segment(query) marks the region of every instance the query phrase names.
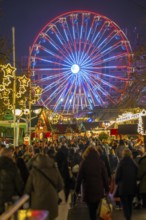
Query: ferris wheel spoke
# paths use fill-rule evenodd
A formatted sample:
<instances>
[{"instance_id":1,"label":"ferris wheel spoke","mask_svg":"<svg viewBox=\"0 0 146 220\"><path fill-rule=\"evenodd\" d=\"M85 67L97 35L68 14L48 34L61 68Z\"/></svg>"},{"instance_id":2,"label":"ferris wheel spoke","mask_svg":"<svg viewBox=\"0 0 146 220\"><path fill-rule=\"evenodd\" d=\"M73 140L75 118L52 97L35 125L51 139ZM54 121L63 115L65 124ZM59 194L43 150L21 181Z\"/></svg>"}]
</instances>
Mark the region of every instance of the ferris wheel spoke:
<instances>
[{"instance_id":1,"label":"ferris wheel spoke","mask_svg":"<svg viewBox=\"0 0 146 220\"><path fill-rule=\"evenodd\" d=\"M78 21L77 24L76 22L74 26L73 24L73 32L74 34L73 35L75 36L74 41L74 53L76 53L76 62L79 63L81 54L80 51L81 53L82 39L82 34L78 26ZM83 25L81 28L82 31L83 27Z\"/></svg>"},{"instance_id":2,"label":"ferris wheel spoke","mask_svg":"<svg viewBox=\"0 0 146 220\"><path fill-rule=\"evenodd\" d=\"M45 92L46 92L51 89L54 88L56 88L57 85L57 89L55 92L54 90L54 94L53 92L50 96L53 96L56 91L59 91L59 89L65 85L67 79L68 80L71 78L70 75L67 77L63 76L61 77L57 80L49 84L46 88Z\"/></svg>"},{"instance_id":3,"label":"ferris wheel spoke","mask_svg":"<svg viewBox=\"0 0 146 220\"><path fill-rule=\"evenodd\" d=\"M120 81L126 81L129 79L127 77L123 78L125 77L121 77L116 75L107 74L101 71L100 72L96 70L94 69L96 68L89 68L89 70L91 74L91 77L93 74L93 76L98 78L96 79L101 79L99 78L104 77L112 79L116 79ZM86 69L87 71L87 68Z\"/></svg>"},{"instance_id":4,"label":"ferris wheel spoke","mask_svg":"<svg viewBox=\"0 0 146 220\"><path fill-rule=\"evenodd\" d=\"M110 23L111 22L104 22L104 23L101 30L99 37L95 43L96 47L97 45L100 51L100 49L101 45L105 44L105 46L112 40L115 35L116 35L114 30L113 29L113 28ZM109 32L109 30L111 27L111 32Z\"/></svg>"},{"instance_id":5,"label":"ferris wheel spoke","mask_svg":"<svg viewBox=\"0 0 146 220\"><path fill-rule=\"evenodd\" d=\"M103 38L103 41L99 44L98 45L99 52L103 50L110 42L111 44L111 41L115 38L116 34L114 31L110 33L109 32L109 36L108 34L104 40ZM114 35L113 36L113 34L114 34Z\"/></svg>"},{"instance_id":6,"label":"ferris wheel spoke","mask_svg":"<svg viewBox=\"0 0 146 220\"><path fill-rule=\"evenodd\" d=\"M100 105L103 104L103 101L100 95L99 95L99 93L95 93L94 95L95 95L95 98L97 102ZM88 85L86 86L86 84L84 83L83 89L84 88L84 92L86 95L87 98L86 98L86 106L87 106L87 101L88 101L88 95L86 94L86 91L90 90L89 91L92 89L90 87L88 87ZM94 91L94 89L93 90ZM85 81L86 82L86 81Z\"/></svg>"},{"instance_id":7,"label":"ferris wheel spoke","mask_svg":"<svg viewBox=\"0 0 146 220\"><path fill-rule=\"evenodd\" d=\"M68 25L67 21L63 23L63 30L65 38L67 50L71 53L68 54L73 54L76 50L77 49L76 46L75 41L74 41L72 36L71 33L70 29ZM71 45L72 43L74 46L74 47ZM73 57L72 55L72 59L73 61Z\"/></svg>"},{"instance_id":8,"label":"ferris wheel spoke","mask_svg":"<svg viewBox=\"0 0 146 220\"><path fill-rule=\"evenodd\" d=\"M44 93L48 92L48 91L53 89L56 88L57 85L57 90L59 90L61 86L62 88L65 81L65 78L63 77L61 77L52 82L52 79L51 81L48 86L47 86L43 92ZM55 95L53 93L52 92L51 96Z\"/></svg>"},{"instance_id":9,"label":"ferris wheel spoke","mask_svg":"<svg viewBox=\"0 0 146 220\"><path fill-rule=\"evenodd\" d=\"M112 97L109 92L102 87L101 86L99 83L97 87L96 84L97 86L97 81L95 81L92 77L92 82L95 87L96 85L97 90L98 90L105 96L103 97L107 97L112 103L114 103L114 99ZM84 76L88 77L88 75L87 74ZM86 79L89 80L88 78ZM90 80L91 82L91 79ZM94 87L93 86L93 88L94 88Z\"/></svg>"},{"instance_id":10,"label":"ferris wheel spoke","mask_svg":"<svg viewBox=\"0 0 146 220\"><path fill-rule=\"evenodd\" d=\"M93 104L94 102L94 101L91 91L92 91L94 87L92 87L91 81L90 77L88 73L86 73L86 70L83 74L83 78L85 83L86 81L89 82L85 87L85 90L83 91L88 91L87 94L87 100L89 97L90 101L90 102L89 102L91 106L91 101L91 99ZM94 95L96 96L96 99L99 103L99 96L95 94ZM100 101L101 103L101 98Z\"/></svg>"},{"instance_id":11,"label":"ferris wheel spoke","mask_svg":"<svg viewBox=\"0 0 146 220\"><path fill-rule=\"evenodd\" d=\"M60 91L62 91L62 88L63 90L65 84L65 80L61 82L60 83L60 79L58 83L56 81L53 85L52 83L53 86L50 85L49 89L53 89L53 91L48 99L45 100L48 101L48 105L59 93L60 95ZM56 89L56 82L58 86L57 87ZM46 90L45 92L47 92Z\"/></svg>"},{"instance_id":12,"label":"ferris wheel spoke","mask_svg":"<svg viewBox=\"0 0 146 220\"><path fill-rule=\"evenodd\" d=\"M93 49L95 50L91 50L92 44L90 44L89 48L87 50L87 54L89 54L89 57L92 57L93 53L95 55L100 54L100 50L102 53L101 49L103 48L100 48L103 43L105 45L103 47L108 44L112 39L111 37L113 32L111 34L107 36L108 37L104 39L106 40L103 40L98 46L98 42L95 48ZM100 36L99 40L100 42L100 40L102 36ZM109 38L109 42L108 40ZM106 44L105 43L106 41Z\"/></svg>"},{"instance_id":13,"label":"ferris wheel spoke","mask_svg":"<svg viewBox=\"0 0 146 220\"><path fill-rule=\"evenodd\" d=\"M61 55L55 53L53 50L45 48L44 46L37 45L41 51L46 53L46 57L47 55L48 54L54 58L57 58L59 62L60 61L63 61L64 60L63 56L59 56Z\"/></svg>"},{"instance_id":14,"label":"ferris wheel spoke","mask_svg":"<svg viewBox=\"0 0 146 220\"><path fill-rule=\"evenodd\" d=\"M64 108L67 108L69 110L72 104L74 106L75 101L74 96L74 90L72 93L68 93L68 99L67 97L66 102ZM70 89L70 91L71 91L71 90Z\"/></svg>"},{"instance_id":15,"label":"ferris wheel spoke","mask_svg":"<svg viewBox=\"0 0 146 220\"><path fill-rule=\"evenodd\" d=\"M72 99L72 94L68 93L71 91L69 90L67 91L66 92L66 100L64 106L65 109L68 109L71 103Z\"/></svg>"},{"instance_id":16,"label":"ferris wheel spoke","mask_svg":"<svg viewBox=\"0 0 146 220\"><path fill-rule=\"evenodd\" d=\"M93 91L91 94L91 91L89 97L90 97L89 105L91 106L91 105L93 102L93 96L96 101L98 105L104 104L103 103L103 101L100 95L98 94L100 93L95 92L97 93L93 94L94 90L93 88L92 91ZM91 90L92 89L89 90L90 92ZM87 96L88 98L88 93ZM91 102L92 100L92 103Z\"/></svg>"},{"instance_id":17,"label":"ferris wheel spoke","mask_svg":"<svg viewBox=\"0 0 146 220\"><path fill-rule=\"evenodd\" d=\"M62 56L68 60L69 62L70 60L67 56L66 58L66 53L68 53L68 49L66 47L66 43L65 45L61 39L58 34L56 34L57 38L61 44L61 46L49 36L47 34L46 37L44 37L45 40L54 47L57 51L57 53L60 53L61 55ZM69 55L70 57L70 54Z\"/></svg>"},{"instance_id":18,"label":"ferris wheel spoke","mask_svg":"<svg viewBox=\"0 0 146 220\"><path fill-rule=\"evenodd\" d=\"M115 45L110 46L106 49L103 51L101 52L103 53L97 53L97 51L94 55L93 53L94 56L92 56L93 63L95 59L96 62L97 60L102 58L111 53L116 51L116 48L117 50L120 46L120 44L118 43L113 44Z\"/></svg>"},{"instance_id":19,"label":"ferris wheel spoke","mask_svg":"<svg viewBox=\"0 0 146 220\"><path fill-rule=\"evenodd\" d=\"M91 40L95 46L101 36L101 33L104 32L104 23L100 26L102 27L99 27L98 33L96 32L93 33L93 36Z\"/></svg>"},{"instance_id":20,"label":"ferris wheel spoke","mask_svg":"<svg viewBox=\"0 0 146 220\"><path fill-rule=\"evenodd\" d=\"M71 46L69 38L65 27L63 29L66 40L66 45L68 49L71 53L72 55L73 49ZM70 35L70 31L68 30L69 35ZM72 42L72 39L71 40Z\"/></svg>"},{"instance_id":21,"label":"ferris wheel spoke","mask_svg":"<svg viewBox=\"0 0 146 220\"><path fill-rule=\"evenodd\" d=\"M86 18L87 19L85 23L85 15L83 13L82 17L81 26L79 29L79 34L80 32L79 37L79 51L86 51L86 48L88 39L87 39L89 35L90 30L89 33L87 29L88 27L88 19L90 18ZM83 53L80 53L80 62L83 58L82 57ZM83 48L81 48L81 46L83 43ZM84 31L84 35L83 33Z\"/></svg>"},{"instance_id":22,"label":"ferris wheel spoke","mask_svg":"<svg viewBox=\"0 0 146 220\"><path fill-rule=\"evenodd\" d=\"M60 68L68 68L70 66L69 62L68 62L64 60L64 63L53 60L53 58L48 60L46 59L42 59L44 58L38 56L36 57L37 58L33 57L32 56L33 62L35 58L35 61L40 63L41 61L41 68L36 68L36 70L34 66L33 70L37 71L35 72L42 70L40 71L45 71L50 69L51 68L46 68L46 63L49 63L51 65L59 66L58 69L59 72ZM55 68L55 72L57 69L58 68Z\"/></svg>"},{"instance_id":23,"label":"ferris wheel spoke","mask_svg":"<svg viewBox=\"0 0 146 220\"><path fill-rule=\"evenodd\" d=\"M61 104L62 106L63 101L66 96L66 94L68 90L64 90L62 87L62 91L59 92L60 96L59 96L57 101L56 99L56 104L54 108L56 111L58 109Z\"/></svg>"},{"instance_id":24,"label":"ferris wheel spoke","mask_svg":"<svg viewBox=\"0 0 146 220\"><path fill-rule=\"evenodd\" d=\"M72 48L71 48L70 44L68 44L65 37L61 34L59 29L56 27L56 36L59 42L61 43L62 47L61 52L63 49L71 60L72 60L72 57L70 52L72 52Z\"/></svg>"},{"instance_id":25,"label":"ferris wheel spoke","mask_svg":"<svg viewBox=\"0 0 146 220\"><path fill-rule=\"evenodd\" d=\"M123 61L125 57L130 56L126 53L120 53L122 54L118 54L114 56L110 56L110 57L104 59L98 60L93 64L95 65L99 65L100 64L101 65L106 63L110 63L112 61L118 61L119 60L121 64L122 62Z\"/></svg>"},{"instance_id":26,"label":"ferris wheel spoke","mask_svg":"<svg viewBox=\"0 0 146 220\"><path fill-rule=\"evenodd\" d=\"M114 85L107 81L103 79L99 78L102 84L107 86L111 89L115 90L115 91L120 93L121 92L120 89L119 89ZM96 78L94 74L92 77L95 79L96 82Z\"/></svg>"},{"instance_id":27,"label":"ferris wheel spoke","mask_svg":"<svg viewBox=\"0 0 146 220\"><path fill-rule=\"evenodd\" d=\"M96 61L101 60L101 58L105 57L105 56L111 52L116 50L119 46L119 44L115 44L117 45L112 46L114 45L108 47L104 50L102 51L98 51L95 49L92 51L90 55L94 62L95 59Z\"/></svg>"}]
</instances>

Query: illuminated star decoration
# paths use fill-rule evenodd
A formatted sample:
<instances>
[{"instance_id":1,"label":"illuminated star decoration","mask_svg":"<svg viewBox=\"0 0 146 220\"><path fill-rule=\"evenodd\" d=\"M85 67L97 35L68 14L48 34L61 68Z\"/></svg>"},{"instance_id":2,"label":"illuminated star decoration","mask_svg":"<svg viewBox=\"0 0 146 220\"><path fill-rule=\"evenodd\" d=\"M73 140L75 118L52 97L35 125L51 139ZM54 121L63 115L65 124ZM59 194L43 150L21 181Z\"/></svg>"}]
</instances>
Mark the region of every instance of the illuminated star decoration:
<instances>
[{"instance_id":1,"label":"illuminated star decoration","mask_svg":"<svg viewBox=\"0 0 146 220\"><path fill-rule=\"evenodd\" d=\"M3 78L3 84L7 86L11 84L11 82L9 78Z\"/></svg>"},{"instance_id":2,"label":"illuminated star decoration","mask_svg":"<svg viewBox=\"0 0 146 220\"><path fill-rule=\"evenodd\" d=\"M35 94L35 96L38 96L42 94L43 89L40 87L38 86L34 88Z\"/></svg>"},{"instance_id":3,"label":"illuminated star decoration","mask_svg":"<svg viewBox=\"0 0 146 220\"><path fill-rule=\"evenodd\" d=\"M10 100L8 99L4 99L4 105L8 106L10 104Z\"/></svg>"},{"instance_id":4,"label":"illuminated star decoration","mask_svg":"<svg viewBox=\"0 0 146 220\"><path fill-rule=\"evenodd\" d=\"M21 98L22 95L21 92L18 92L16 95L17 98Z\"/></svg>"},{"instance_id":5,"label":"illuminated star decoration","mask_svg":"<svg viewBox=\"0 0 146 220\"><path fill-rule=\"evenodd\" d=\"M12 77L12 79L15 75L16 68L11 66L12 65L8 63L6 66L2 67L2 71L4 72L4 76L7 77Z\"/></svg>"},{"instance_id":6,"label":"illuminated star decoration","mask_svg":"<svg viewBox=\"0 0 146 220\"><path fill-rule=\"evenodd\" d=\"M18 80L20 82L20 86L25 87L25 86L28 87L30 80L31 79L27 78L24 74L21 78L20 76Z\"/></svg>"},{"instance_id":7,"label":"illuminated star decoration","mask_svg":"<svg viewBox=\"0 0 146 220\"><path fill-rule=\"evenodd\" d=\"M38 97L34 97L31 102L33 103L31 104L35 104L39 99Z\"/></svg>"},{"instance_id":8,"label":"illuminated star decoration","mask_svg":"<svg viewBox=\"0 0 146 220\"><path fill-rule=\"evenodd\" d=\"M7 99L6 98L8 99L9 98L10 90L6 90L2 91L2 94L3 98Z\"/></svg>"},{"instance_id":9,"label":"illuminated star decoration","mask_svg":"<svg viewBox=\"0 0 146 220\"><path fill-rule=\"evenodd\" d=\"M25 87L20 87L20 93L24 94L26 91Z\"/></svg>"},{"instance_id":10,"label":"illuminated star decoration","mask_svg":"<svg viewBox=\"0 0 146 220\"><path fill-rule=\"evenodd\" d=\"M8 107L8 109L12 110L13 109L13 105L10 104Z\"/></svg>"},{"instance_id":11,"label":"illuminated star decoration","mask_svg":"<svg viewBox=\"0 0 146 220\"><path fill-rule=\"evenodd\" d=\"M0 85L0 91L2 91L6 88L5 87L4 85Z\"/></svg>"}]
</instances>

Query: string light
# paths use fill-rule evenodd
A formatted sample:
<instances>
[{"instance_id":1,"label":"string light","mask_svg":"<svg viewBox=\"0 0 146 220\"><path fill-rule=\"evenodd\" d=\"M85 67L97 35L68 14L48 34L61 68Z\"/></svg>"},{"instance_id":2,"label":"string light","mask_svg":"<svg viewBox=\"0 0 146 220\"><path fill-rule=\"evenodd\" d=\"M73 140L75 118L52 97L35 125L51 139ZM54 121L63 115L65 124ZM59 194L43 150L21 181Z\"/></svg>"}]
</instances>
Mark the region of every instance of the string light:
<instances>
[{"instance_id":1,"label":"string light","mask_svg":"<svg viewBox=\"0 0 146 220\"><path fill-rule=\"evenodd\" d=\"M143 123L142 117L145 116L146 116L146 110L142 110L139 114L138 128L138 133L142 135L146 135L146 131L145 133Z\"/></svg>"}]
</instances>

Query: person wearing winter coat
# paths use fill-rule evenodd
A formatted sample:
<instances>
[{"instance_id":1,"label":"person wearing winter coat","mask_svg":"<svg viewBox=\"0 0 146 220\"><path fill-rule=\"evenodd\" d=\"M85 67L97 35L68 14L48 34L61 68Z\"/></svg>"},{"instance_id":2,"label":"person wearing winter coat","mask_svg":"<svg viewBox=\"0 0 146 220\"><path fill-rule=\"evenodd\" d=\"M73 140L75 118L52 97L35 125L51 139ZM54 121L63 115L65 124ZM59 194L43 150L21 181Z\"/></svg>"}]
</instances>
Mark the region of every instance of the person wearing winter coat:
<instances>
[{"instance_id":1,"label":"person wearing winter coat","mask_svg":"<svg viewBox=\"0 0 146 220\"><path fill-rule=\"evenodd\" d=\"M83 160L81 162L78 175L77 177L76 190L76 194L79 194L81 185L82 183L83 189L83 199L87 204L89 212L90 218L90 220L95 220L97 219L96 214L99 204L104 195L109 192L109 187L108 176L106 168L104 163L100 157L99 153L98 152L95 148L94 146L89 146L85 151L83 156Z\"/></svg>"},{"instance_id":2,"label":"person wearing winter coat","mask_svg":"<svg viewBox=\"0 0 146 220\"><path fill-rule=\"evenodd\" d=\"M18 169L15 162L13 161L12 156L12 152L11 148L3 148L2 152L1 150L0 161L0 214L2 214L5 210L5 205L9 203L13 203L13 198L16 196L21 196L23 192L24 186L24 184Z\"/></svg>"},{"instance_id":3,"label":"person wearing winter coat","mask_svg":"<svg viewBox=\"0 0 146 220\"><path fill-rule=\"evenodd\" d=\"M71 188L71 178L69 168L69 164L67 160L67 156L63 150L61 147L61 150L60 148L56 154L55 160L56 160L58 168L64 181L64 188L65 198L66 202L67 202Z\"/></svg>"},{"instance_id":4,"label":"person wearing winter coat","mask_svg":"<svg viewBox=\"0 0 146 220\"><path fill-rule=\"evenodd\" d=\"M139 193L142 199L142 203L144 208L146 208L146 151L140 159L139 158L138 167L138 173L137 178L139 182L140 180L139 187Z\"/></svg>"},{"instance_id":5,"label":"person wearing winter coat","mask_svg":"<svg viewBox=\"0 0 146 220\"><path fill-rule=\"evenodd\" d=\"M121 200L122 205L124 214L126 220L131 220L132 212L132 203L133 199L136 194L137 190L137 172L138 168L132 157L132 153L127 147L122 153L122 158L120 162L116 171L115 178L115 183L117 184L117 188L118 192L117 193L119 196Z\"/></svg>"},{"instance_id":6,"label":"person wearing winter coat","mask_svg":"<svg viewBox=\"0 0 146 220\"><path fill-rule=\"evenodd\" d=\"M30 203L31 209L36 210L47 210L49 213L49 220L54 220L58 215L58 192L59 192L63 189L64 185L63 180L60 173L55 164L54 160L50 158L49 157L48 155L38 154L35 159L34 159L32 168L29 175L25 188L24 192L30 195L31 200Z\"/></svg>"},{"instance_id":7,"label":"person wearing winter coat","mask_svg":"<svg viewBox=\"0 0 146 220\"><path fill-rule=\"evenodd\" d=\"M124 149L126 149L124 140L120 139L119 144L116 148L115 151L115 153L119 159L120 161L122 158L122 153Z\"/></svg>"},{"instance_id":8,"label":"person wearing winter coat","mask_svg":"<svg viewBox=\"0 0 146 220\"><path fill-rule=\"evenodd\" d=\"M118 165L119 161L119 160L115 153L114 149L110 149L109 152L109 162L112 175L115 171Z\"/></svg>"}]
</instances>

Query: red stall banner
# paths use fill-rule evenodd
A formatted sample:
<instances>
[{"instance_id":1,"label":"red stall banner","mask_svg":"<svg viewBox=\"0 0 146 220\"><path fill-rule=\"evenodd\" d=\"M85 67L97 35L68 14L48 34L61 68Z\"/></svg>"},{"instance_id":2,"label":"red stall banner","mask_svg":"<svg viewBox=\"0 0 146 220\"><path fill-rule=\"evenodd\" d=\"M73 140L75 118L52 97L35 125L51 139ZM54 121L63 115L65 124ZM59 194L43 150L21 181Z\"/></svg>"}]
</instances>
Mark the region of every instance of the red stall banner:
<instances>
[{"instance_id":1,"label":"red stall banner","mask_svg":"<svg viewBox=\"0 0 146 220\"><path fill-rule=\"evenodd\" d=\"M110 129L110 135L113 135L117 136L118 134L118 129Z\"/></svg>"},{"instance_id":2,"label":"red stall banner","mask_svg":"<svg viewBox=\"0 0 146 220\"><path fill-rule=\"evenodd\" d=\"M46 138L52 137L51 136L51 132L46 132L46 136L45 134Z\"/></svg>"}]
</instances>

